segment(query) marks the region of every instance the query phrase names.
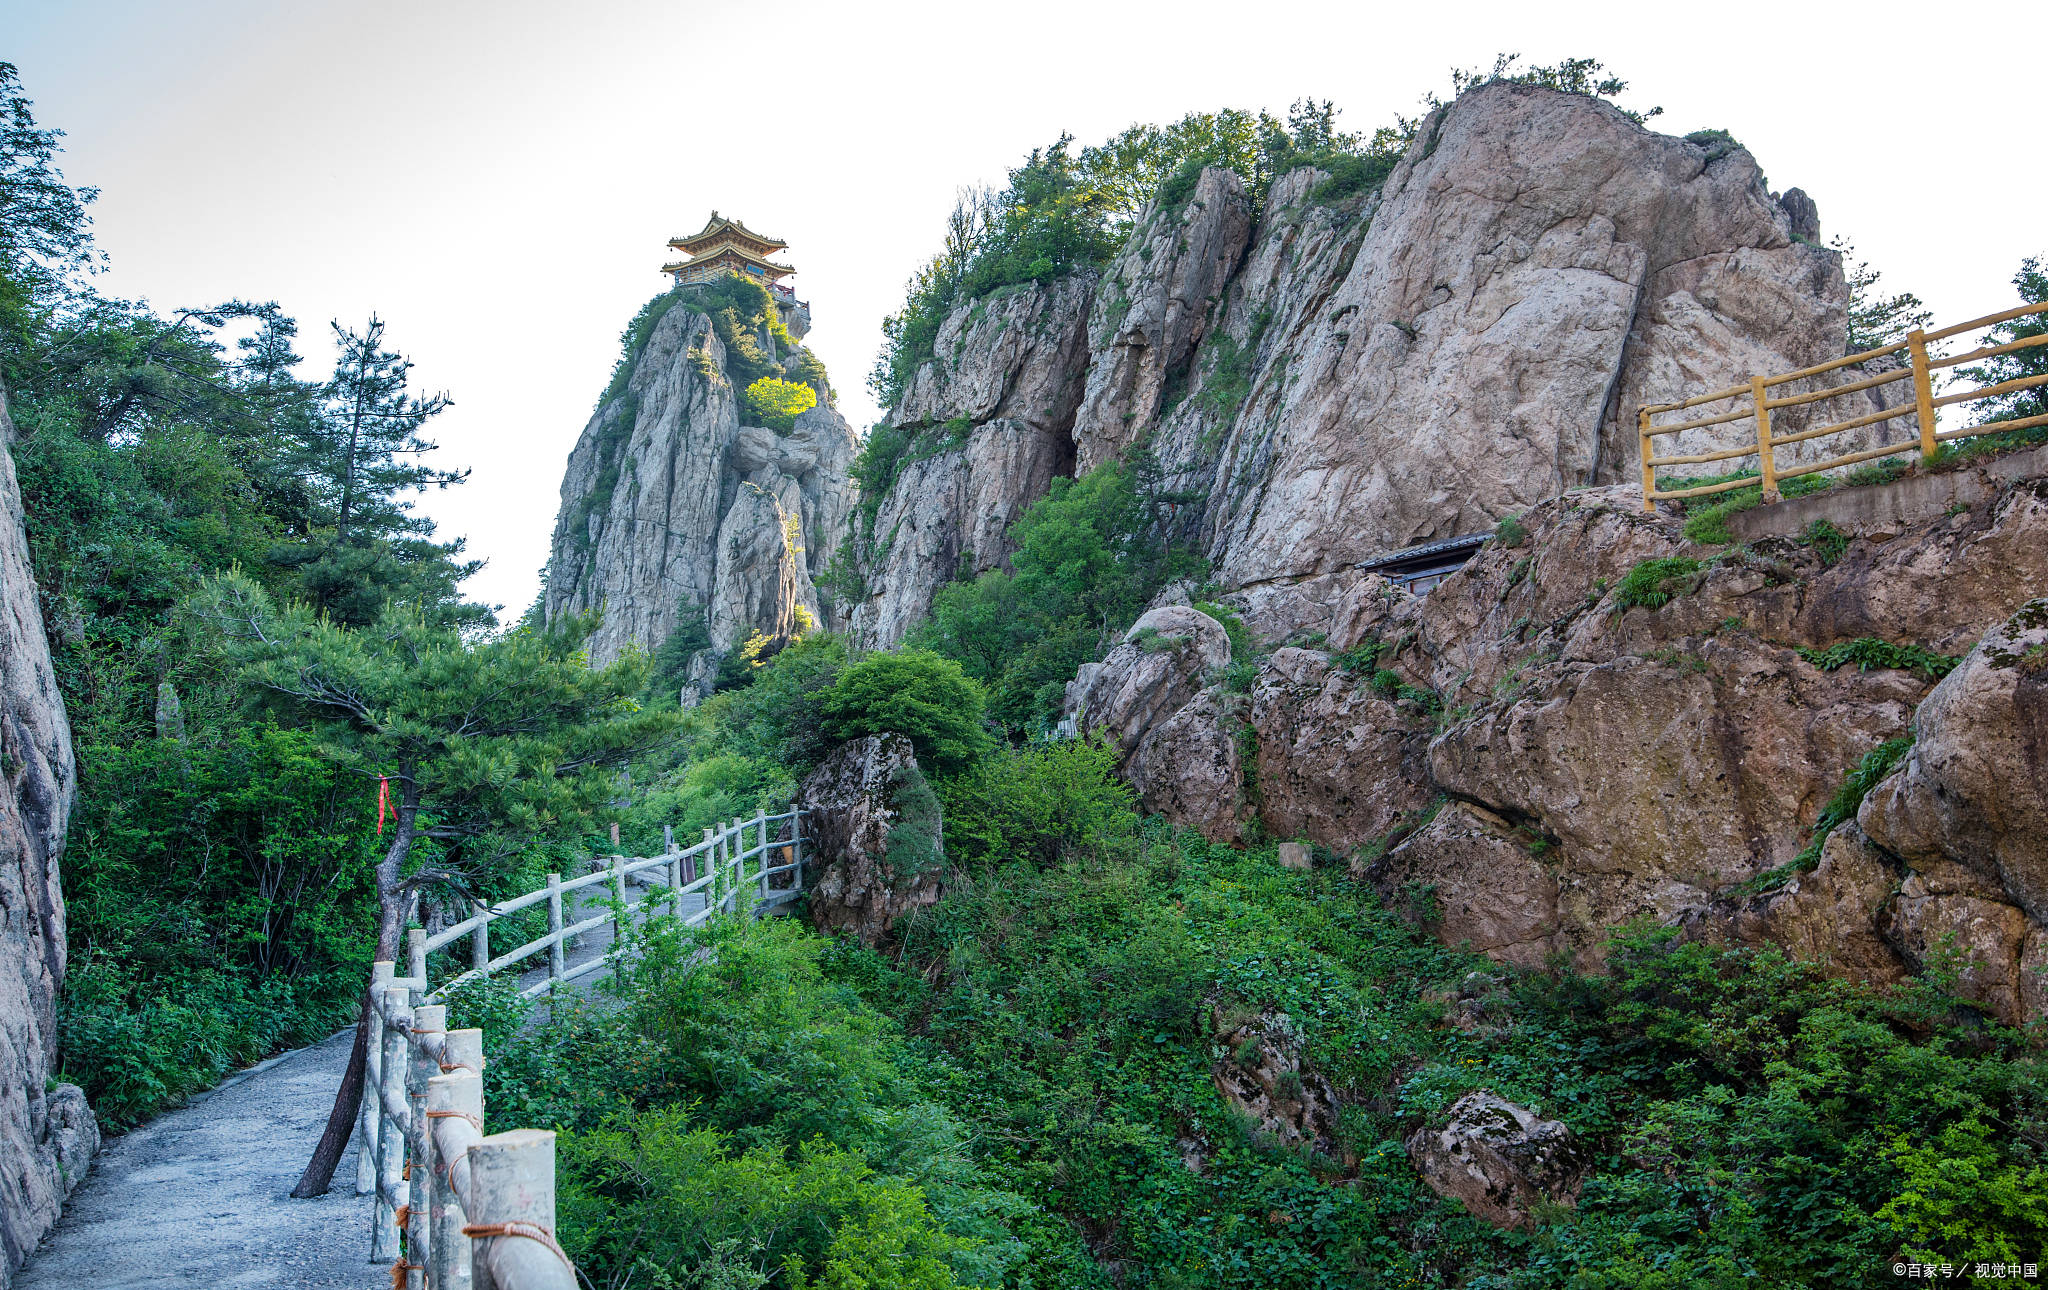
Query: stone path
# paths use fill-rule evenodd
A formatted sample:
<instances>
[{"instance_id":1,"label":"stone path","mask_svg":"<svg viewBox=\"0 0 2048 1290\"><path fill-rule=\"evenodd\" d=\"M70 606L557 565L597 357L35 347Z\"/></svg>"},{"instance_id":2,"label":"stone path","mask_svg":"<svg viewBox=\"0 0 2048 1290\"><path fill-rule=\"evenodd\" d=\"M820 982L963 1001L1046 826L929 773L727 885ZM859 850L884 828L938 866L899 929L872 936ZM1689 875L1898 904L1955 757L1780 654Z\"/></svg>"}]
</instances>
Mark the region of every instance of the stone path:
<instances>
[{"instance_id":1,"label":"stone path","mask_svg":"<svg viewBox=\"0 0 2048 1290\"><path fill-rule=\"evenodd\" d=\"M388 1266L369 1262L371 1199L354 1193L355 1145L344 1154L329 1195L309 1202L288 1197L321 1134L348 1059L353 1029L237 1073L203 1098L111 1141L72 1196L58 1225L15 1279L14 1290L157 1290L201 1287L240 1290L372 1290L390 1285ZM570 967L604 955L614 939L607 925L581 936L565 956ZM587 897L566 911L570 921L593 915L603 907L599 893L578 893ZM536 984L546 973L546 956L519 978L522 985ZM572 992L601 978L599 973L570 985Z\"/></svg>"},{"instance_id":2,"label":"stone path","mask_svg":"<svg viewBox=\"0 0 2048 1290\"><path fill-rule=\"evenodd\" d=\"M353 1194L353 1151L337 1172L337 1186L324 1198L300 1202L288 1196L320 1135L349 1055L353 1029L246 1071L201 1100L112 1140L71 1198L59 1225L15 1279L16 1290L168 1290L172 1287L230 1287L257 1290L340 1287L362 1290L389 1286L389 1273L368 1261L369 1199Z\"/></svg>"}]
</instances>

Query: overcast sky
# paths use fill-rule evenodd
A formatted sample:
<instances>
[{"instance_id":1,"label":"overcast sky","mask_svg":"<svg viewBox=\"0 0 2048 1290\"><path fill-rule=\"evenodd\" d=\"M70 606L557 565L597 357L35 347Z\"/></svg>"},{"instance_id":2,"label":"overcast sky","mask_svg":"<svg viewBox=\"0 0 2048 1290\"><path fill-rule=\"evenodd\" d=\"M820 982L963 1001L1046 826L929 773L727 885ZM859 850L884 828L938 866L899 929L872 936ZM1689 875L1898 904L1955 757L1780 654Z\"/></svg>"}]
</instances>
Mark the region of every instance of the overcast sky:
<instances>
[{"instance_id":1,"label":"overcast sky","mask_svg":"<svg viewBox=\"0 0 2048 1290\"><path fill-rule=\"evenodd\" d=\"M475 468L466 487L425 500L430 514L490 563L468 590L517 614L532 600L555 514L562 466L617 355L619 331L660 288L666 238L699 227L712 207L786 241L820 354L856 427L875 419L863 382L907 274L935 249L957 187L988 181L1064 129L1089 144L1127 125L1228 105L1275 110L1304 95L1336 100L1347 128L1369 130L1447 85L1447 70L1518 50L1529 63L1592 55L1634 83L1625 105L1666 109L1652 125L1672 133L1724 127L1752 149L1775 187L1801 186L1818 201L1825 235L1848 233L1894 289L1916 290L1945 322L2008 306L2020 257L2048 252L2048 176L2019 121L2038 113L2038 65L2048 5L2002 5L1995 30L1935 8L1908 19L1832 5L1576 6L1325 3L752 3L313 0L0 0L0 58L16 63L42 123L66 130L66 176L102 188L95 232L113 262L102 289L172 307L231 298L274 299L300 319L312 368L327 365L326 321L381 314L425 387L450 391L456 405L433 426L446 462Z\"/></svg>"}]
</instances>

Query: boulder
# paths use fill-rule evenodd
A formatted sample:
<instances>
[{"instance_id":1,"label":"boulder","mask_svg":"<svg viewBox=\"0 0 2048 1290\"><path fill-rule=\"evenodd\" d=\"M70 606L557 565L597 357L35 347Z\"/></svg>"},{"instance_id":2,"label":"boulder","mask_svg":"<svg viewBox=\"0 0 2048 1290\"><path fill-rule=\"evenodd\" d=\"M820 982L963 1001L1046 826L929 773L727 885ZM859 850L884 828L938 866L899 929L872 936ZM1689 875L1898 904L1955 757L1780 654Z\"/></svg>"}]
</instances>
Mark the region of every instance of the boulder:
<instances>
[{"instance_id":1,"label":"boulder","mask_svg":"<svg viewBox=\"0 0 2048 1290\"><path fill-rule=\"evenodd\" d=\"M1214 1052L1211 1075L1221 1096L1262 1131L1286 1146L1327 1153L1337 1152L1338 1098L1329 1080L1301 1060L1302 1038L1293 1020L1285 1014L1265 1011L1247 1017L1219 1006L1211 1009Z\"/></svg>"},{"instance_id":2,"label":"boulder","mask_svg":"<svg viewBox=\"0 0 2048 1290\"><path fill-rule=\"evenodd\" d=\"M870 947L884 940L898 918L914 910L937 902L944 890L943 825L938 801L918 767L910 740L900 734L883 734L852 740L833 751L802 783L797 804L806 813L808 909L811 920L820 930L850 933Z\"/></svg>"},{"instance_id":3,"label":"boulder","mask_svg":"<svg viewBox=\"0 0 2048 1290\"><path fill-rule=\"evenodd\" d=\"M1545 1203L1567 1207L1575 1203L1586 1169L1568 1127L1483 1089L1462 1096L1450 1109L1448 1122L1442 1129L1419 1128L1406 1139L1407 1154L1425 1183L1440 1196L1458 1200L1475 1216L1501 1227L1531 1229L1536 1225L1536 1208Z\"/></svg>"},{"instance_id":4,"label":"boulder","mask_svg":"<svg viewBox=\"0 0 2048 1290\"><path fill-rule=\"evenodd\" d=\"M5 1285L57 1220L63 1202L87 1171L98 1144L97 1124L79 1088L52 1082L58 1063L57 997L67 965L66 922L59 870L76 783L70 732L48 650L24 527L20 492L11 455L14 431L0 394L0 607L0 819L0 1285Z\"/></svg>"},{"instance_id":5,"label":"boulder","mask_svg":"<svg viewBox=\"0 0 2048 1290\"><path fill-rule=\"evenodd\" d=\"M2048 596L2026 602L1989 631L1920 706L1915 719L1916 741L1903 764L1866 796L1857 820L1874 842L1917 866L1947 861L1982 876L2037 923L2048 923Z\"/></svg>"}]
</instances>

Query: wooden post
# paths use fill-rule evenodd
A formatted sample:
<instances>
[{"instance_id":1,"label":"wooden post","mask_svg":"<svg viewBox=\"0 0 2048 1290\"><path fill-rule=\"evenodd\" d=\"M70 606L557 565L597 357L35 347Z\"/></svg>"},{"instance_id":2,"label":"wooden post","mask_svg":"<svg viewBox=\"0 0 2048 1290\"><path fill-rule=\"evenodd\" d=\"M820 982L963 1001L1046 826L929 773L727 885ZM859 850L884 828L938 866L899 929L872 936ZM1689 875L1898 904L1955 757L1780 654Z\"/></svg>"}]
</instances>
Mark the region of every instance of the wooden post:
<instances>
[{"instance_id":1,"label":"wooden post","mask_svg":"<svg viewBox=\"0 0 2048 1290\"><path fill-rule=\"evenodd\" d=\"M1652 437L1650 433L1651 415L1646 407L1639 407L1638 419L1643 501L1643 507L1646 514L1655 514L1655 481L1652 460L1654 455Z\"/></svg>"},{"instance_id":2,"label":"wooden post","mask_svg":"<svg viewBox=\"0 0 2048 1290\"><path fill-rule=\"evenodd\" d=\"M803 890L803 860L802 843L803 813L792 803L791 819L793 890L799 891Z\"/></svg>"},{"instance_id":3,"label":"wooden post","mask_svg":"<svg viewBox=\"0 0 2048 1290\"><path fill-rule=\"evenodd\" d=\"M1756 425L1760 466L1762 501L1768 504L1780 500L1772 445L1767 386L1763 377L1752 377L1750 384Z\"/></svg>"},{"instance_id":4,"label":"wooden post","mask_svg":"<svg viewBox=\"0 0 2048 1290\"><path fill-rule=\"evenodd\" d=\"M406 1233L407 1290L426 1290L425 1276L431 1252L431 1214L436 1203L435 1162L430 1126L425 1114L428 1081L440 1073L438 1061L427 1053L425 1044L409 1044L407 1092L411 1118L409 1124L410 1155L409 1216ZM445 1006L421 1004L413 1008L413 1033L416 1038L445 1037Z\"/></svg>"},{"instance_id":5,"label":"wooden post","mask_svg":"<svg viewBox=\"0 0 2048 1290\"><path fill-rule=\"evenodd\" d=\"M382 1017L377 1004L386 985L395 976L395 962L381 960L373 963L368 999L368 1030L365 1056L364 1093L359 1103L357 1134L358 1147L356 1193L360 1195L373 1194L377 1188L377 1161L381 1122L381 1109L378 1104L377 1091L380 1087L381 1052L383 1033Z\"/></svg>"},{"instance_id":6,"label":"wooden post","mask_svg":"<svg viewBox=\"0 0 2048 1290\"><path fill-rule=\"evenodd\" d=\"M468 1150L480 1137L484 1111L482 1082L476 1069L461 1069L429 1079L426 1103L435 1142L436 1161L443 1162L436 1180L428 1260L428 1285L431 1290L457 1290L471 1286L471 1240L461 1232L467 1221L464 1197L470 1189ZM473 1035L480 1050L481 1031L453 1031L447 1036L452 1051L458 1036Z\"/></svg>"},{"instance_id":7,"label":"wooden post","mask_svg":"<svg viewBox=\"0 0 2048 1290\"><path fill-rule=\"evenodd\" d=\"M549 991L552 1000L554 987L559 987L565 970L565 948L561 934L564 925L561 880L559 873L548 873L547 878L549 931L553 938L549 950L549 967L550 977L554 985Z\"/></svg>"},{"instance_id":8,"label":"wooden post","mask_svg":"<svg viewBox=\"0 0 2048 1290\"><path fill-rule=\"evenodd\" d=\"M489 907L477 901L474 905L474 913L479 921L472 935L472 969L481 974L490 962L488 928L490 920Z\"/></svg>"},{"instance_id":9,"label":"wooden post","mask_svg":"<svg viewBox=\"0 0 2048 1290\"><path fill-rule=\"evenodd\" d=\"M702 847L698 854L702 859L704 873L709 876L709 881L700 893L704 911L709 912L714 909L718 886L717 853L714 828L707 826L702 830ZM696 880L697 857L692 857L692 880Z\"/></svg>"},{"instance_id":10,"label":"wooden post","mask_svg":"<svg viewBox=\"0 0 2048 1290\"><path fill-rule=\"evenodd\" d=\"M770 852L766 808L757 809L757 815L755 823L759 846L759 852L757 865L758 879L758 899L764 903L769 897L769 886Z\"/></svg>"},{"instance_id":11,"label":"wooden post","mask_svg":"<svg viewBox=\"0 0 2048 1290\"><path fill-rule=\"evenodd\" d=\"M424 928L408 928L408 977L418 983L414 988L419 994L424 994L426 987L426 954L425 943L428 935Z\"/></svg>"},{"instance_id":12,"label":"wooden post","mask_svg":"<svg viewBox=\"0 0 2048 1290\"><path fill-rule=\"evenodd\" d=\"M375 1092L382 1100L378 1154L379 1192L373 1214L372 1262L391 1262L399 1253L395 1208L407 1200L403 1178L406 1126L387 1110L404 1104L404 1085L407 1063L405 1034L394 1024L384 1026L379 1084ZM407 1011L408 993L404 988L387 988L384 993L385 1010L394 1020L403 1018Z\"/></svg>"},{"instance_id":13,"label":"wooden post","mask_svg":"<svg viewBox=\"0 0 2048 1290\"><path fill-rule=\"evenodd\" d=\"M471 1193L470 1229L479 1232L473 1247L473 1290L576 1290L575 1274L555 1242L555 1133L530 1129L487 1135L470 1148ZM529 1234L522 1235L502 1230L509 1224Z\"/></svg>"},{"instance_id":14,"label":"wooden post","mask_svg":"<svg viewBox=\"0 0 2048 1290\"><path fill-rule=\"evenodd\" d=\"M623 943L630 930L631 920L625 909L627 901L626 878L624 869L625 861L623 855L615 854L612 858L612 893L618 908L614 916L614 944Z\"/></svg>"},{"instance_id":15,"label":"wooden post","mask_svg":"<svg viewBox=\"0 0 2048 1290\"><path fill-rule=\"evenodd\" d=\"M670 826L664 825L664 853L668 859L666 877L671 897L672 913L681 916L681 904L680 889L683 884L682 863Z\"/></svg>"},{"instance_id":16,"label":"wooden post","mask_svg":"<svg viewBox=\"0 0 2048 1290\"><path fill-rule=\"evenodd\" d=\"M1923 459L1930 458L1937 451L1936 428L1932 384L1924 330L1916 328L1908 334L1915 393L1920 445Z\"/></svg>"}]
</instances>

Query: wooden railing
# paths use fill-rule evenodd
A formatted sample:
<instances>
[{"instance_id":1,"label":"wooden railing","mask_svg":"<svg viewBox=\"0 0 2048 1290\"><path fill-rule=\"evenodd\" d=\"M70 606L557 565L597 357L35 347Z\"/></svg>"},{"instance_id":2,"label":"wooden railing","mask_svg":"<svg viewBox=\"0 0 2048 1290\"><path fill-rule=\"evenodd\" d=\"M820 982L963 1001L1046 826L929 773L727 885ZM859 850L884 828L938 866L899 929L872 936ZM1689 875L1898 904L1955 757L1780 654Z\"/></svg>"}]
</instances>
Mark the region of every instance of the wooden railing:
<instances>
[{"instance_id":1,"label":"wooden railing","mask_svg":"<svg viewBox=\"0 0 2048 1290\"><path fill-rule=\"evenodd\" d=\"M372 969L365 1092L358 1121L358 1193L375 1193L371 1261L394 1263L394 1285L411 1290L441 1290L466 1284L493 1290L576 1290L576 1272L555 1238L554 1133L540 1129L484 1135L482 1031L445 1028L447 991L512 968L545 950L548 975L518 993L529 999L609 969L624 951L631 921L664 910L694 928L720 915L755 917L802 895L802 812L793 810L705 829L701 843L679 850L666 830L664 854L645 858L611 857L608 864L570 882L550 873L544 888L489 906L431 936L421 928L408 933L408 976L397 977L393 961L378 961ZM489 948L491 924L545 901L547 933L494 957ZM428 956L467 936L471 940L469 969L430 988ZM609 923L616 929L613 950L572 968L565 964L569 944ZM600 885L608 889L605 913L566 923L564 897ZM627 887L632 881L660 890L630 902Z\"/></svg>"},{"instance_id":2,"label":"wooden railing","mask_svg":"<svg viewBox=\"0 0 2048 1290\"><path fill-rule=\"evenodd\" d=\"M1640 456L1644 510L1653 511L1657 500L1693 497L1761 484L1764 502L1779 500L1779 481L1910 451L1932 456L1941 442L1972 435L2023 429L2048 423L2048 415L1939 431L1935 414L1940 408L2006 394L2048 383L2048 375L2031 376L1935 396L1934 372L2048 343L2046 334L1946 357L1932 356L1929 347L1944 339L2029 315L2048 313L2048 303L2023 306L1928 333L1915 329L1902 341L1782 375L1752 377L1748 382L1674 403L1642 406L1639 411ZM1772 435L1772 411L1805 406L1908 380L1914 382L1914 405L1889 408L1789 434ZM1788 444L1840 434L1909 417L1915 419L1915 438L1780 469L1775 452ZM1738 447L1660 457L1654 455L1654 438L1745 420L1754 422L1755 441ZM1660 467L1740 460L1757 457L1759 475L1690 487L1659 488L1654 473ZM1831 387L1773 396L1771 388L1818 377L1900 353L1910 357L1907 365ZM1675 423L1658 424L1654 418L1716 403L1746 400L1733 408Z\"/></svg>"}]
</instances>

